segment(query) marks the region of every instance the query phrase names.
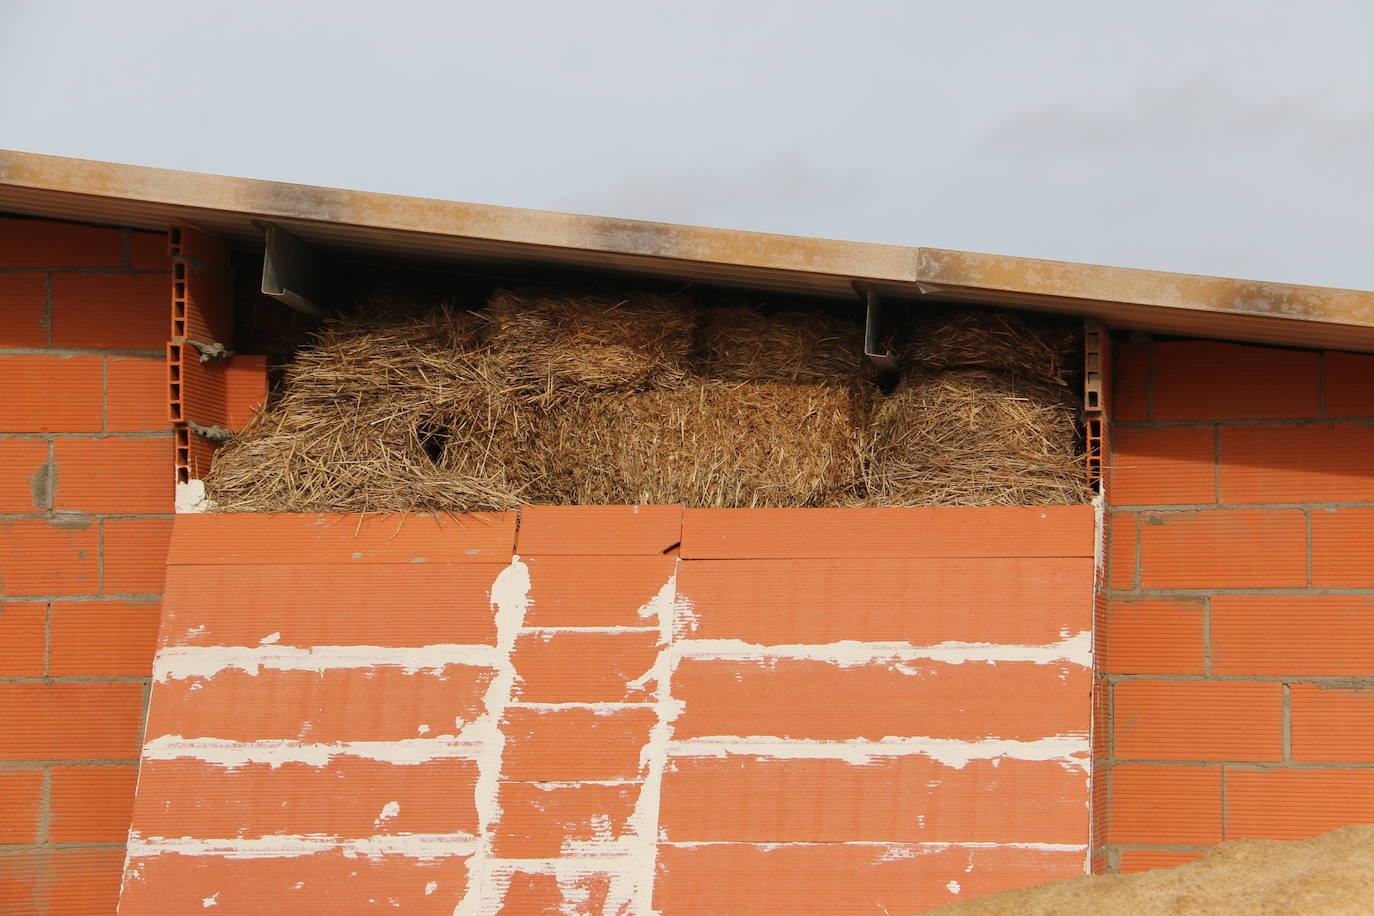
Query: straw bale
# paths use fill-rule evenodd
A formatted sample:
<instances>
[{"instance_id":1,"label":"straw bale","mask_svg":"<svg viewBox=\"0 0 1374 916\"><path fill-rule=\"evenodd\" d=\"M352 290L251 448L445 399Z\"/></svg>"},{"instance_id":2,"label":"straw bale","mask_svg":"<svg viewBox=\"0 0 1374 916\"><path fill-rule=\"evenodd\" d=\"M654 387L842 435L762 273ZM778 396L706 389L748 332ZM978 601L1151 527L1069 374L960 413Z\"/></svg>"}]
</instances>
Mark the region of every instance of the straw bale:
<instances>
[{"instance_id":1,"label":"straw bale","mask_svg":"<svg viewBox=\"0 0 1374 916\"><path fill-rule=\"evenodd\" d=\"M1090 498L1078 452L1075 414L1067 388L992 371L962 369L908 376L875 407L870 424L864 477L869 506L1044 505L1086 502Z\"/></svg>"},{"instance_id":2,"label":"straw bale","mask_svg":"<svg viewBox=\"0 0 1374 916\"><path fill-rule=\"evenodd\" d=\"M897 352L903 363L915 371L931 371L972 368L1001 371L1062 385L1069 381L1077 369L1075 354L1080 352L1082 332L1080 323L1050 316L1030 315L997 309L957 308L919 314L898 331Z\"/></svg>"},{"instance_id":3,"label":"straw bale","mask_svg":"<svg viewBox=\"0 0 1374 916\"><path fill-rule=\"evenodd\" d=\"M512 384L530 387L546 399L570 392L633 390L676 386L686 380L696 321L684 298L648 292L632 292L621 295L566 295L550 289L497 290L488 305L494 322L493 352L499 371Z\"/></svg>"},{"instance_id":4,"label":"straw bale","mask_svg":"<svg viewBox=\"0 0 1374 916\"><path fill-rule=\"evenodd\" d=\"M851 380L865 375L862 347L862 331L857 325L820 313L786 312L768 315L746 306L733 306L703 309L699 334L698 364L700 372L707 377L738 380L781 381Z\"/></svg>"},{"instance_id":5,"label":"straw bale","mask_svg":"<svg viewBox=\"0 0 1374 916\"><path fill-rule=\"evenodd\" d=\"M656 390L568 402L548 412L531 444L532 462L543 474L534 489L540 501L562 504L683 504L695 507L775 507L832 505L843 498L857 477L862 412L867 392L861 383L773 382L735 382L700 380L678 389Z\"/></svg>"}]
</instances>

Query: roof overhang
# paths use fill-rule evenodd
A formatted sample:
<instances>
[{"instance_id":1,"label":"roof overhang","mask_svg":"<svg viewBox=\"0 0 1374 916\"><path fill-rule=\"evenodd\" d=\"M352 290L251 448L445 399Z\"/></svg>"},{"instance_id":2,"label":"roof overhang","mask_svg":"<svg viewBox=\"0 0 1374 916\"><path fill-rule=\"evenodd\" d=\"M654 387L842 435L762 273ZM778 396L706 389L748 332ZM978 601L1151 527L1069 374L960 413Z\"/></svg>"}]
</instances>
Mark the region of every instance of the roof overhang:
<instances>
[{"instance_id":1,"label":"roof overhang","mask_svg":"<svg viewBox=\"0 0 1374 916\"><path fill-rule=\"evenodd\" d=\"M265 222L274 222L319 249L340 258L459 269L582 269L785 293L854 299L854 283L871 284L885 299L971 302L1091 316L1117 328L1287 345L1374 351L1374 292L1251 281L944 250L799 237L501 207L271 182L0 150L0 212L159 230L181 221L249 247L261 247Z\"/></svg>"}]
</instances>

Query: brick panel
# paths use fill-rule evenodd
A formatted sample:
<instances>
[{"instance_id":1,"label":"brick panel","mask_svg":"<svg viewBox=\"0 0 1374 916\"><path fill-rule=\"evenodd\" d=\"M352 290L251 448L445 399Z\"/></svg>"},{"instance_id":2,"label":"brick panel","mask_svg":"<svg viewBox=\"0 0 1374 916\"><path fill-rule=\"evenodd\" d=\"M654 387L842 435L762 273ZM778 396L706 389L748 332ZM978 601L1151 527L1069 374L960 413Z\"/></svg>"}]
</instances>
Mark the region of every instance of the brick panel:
<instances>
[{"instance_id":1,"label":"brick panel","mask_svg":"<svg viewBox=\"0 0 1374 916\"><path fill-rule=\"evenodd\" d=\"M109 519L104 521L104 562L103 578L105 594L156 594L162 592L166 571L166 558L173 525L172 518L152 518L148 519Z\"/></svg>"},{"instance_id":2,"label":"brick panel","mask_svg":"<svg viewBox=\"0 0 1374 916\"><path fill-rule=\"evenodd\" d=\"M1208 504L1217 502L1215 446L1215 431L1211 426L1142 428L1121 427L1113 430L1112 476L1109 497L1112 505Z\"/></svg>"},{"instance_id":3,"label":"brick panel","mask_svg":"<svg viewBox=\"0 0 1374 916\"><path fill-rule=\"evenodd\" d=\"M40 348L48 346L47 301L48 275L41 273L0 274L0 348Z\"/></svg>"},{"instance_id":4,"label":"brick panel","mask_svg":"<svg viewBox=\"0 0 1374 916\"><path fill-rule=\"evenodd\" d=\"M522 511L517 552L523 555L659 555L671 550L682 540L682 506L529 506Z\"/></svg>"},{"instance_id":5,"label":"brick panel","mask_svg":"<svg viewBox=\"0 0 1374 916\"><path fill-rule=\"evenodd\" d=\"M128 834L133 805L135 784L138 777L138 767L130 765L113 766L58 766L51 769L51 819L48 838L55 843L93 843L124 842Z\"/></svg>"},{"instance_id":6,"label":"brick panel","mask_svg":"<svg viewBox=\"0 0 1374 916\"><path fill-rule=\"evenodd\" d=\"M1114 731L1116 756L1123 760L1274 761L1282 759L1282 684L1265 682L1194 682L1131 680L1114 685Z\"/></svg>"},{"instance_id":7,"label":"brick panel","mask_svg":"<svg viewBox=\"0 0 1374 916\"><path fill-rule=\"evenodd\" d=\"M657 717L650 708L630 708L614 710L508 708L504 716L501 727L506 739L502 767L502 778L513 781L565 782L576 781L613 781L638 779L641 750Z\"/></svg>"},{"instance_id":8,"label":"brick panel","mask_svg":"<svg viewBox=\"0 0 1374 916\"><path fill-rule=\"evenodd\" d=\"M43 603L27 603L19 601L0 599L0 677L41 677L45 675L46 627L47 605Z\"/></svg>"},{"instance_id":9,"label":"brick panel","mask_svg":"<svg viewBox=\"0 0 1374 916\"><path fill-rule=\"evenodd\" d=\"M1284 770L1252 771L1228 768L1226 808L1227 824L1226 839L1249 838L1287 840L1307 839L1348 824L1374 822L1374 770Z\"/></svg>"},{"instance_id":10,"label":"brick panel","mask_svg":"<svg viewBox=\"0 0 1374 916\"><path fill-rule=\"evenodd\" d=\"M129 268L138 271L171 271L171 257L169 252L167 234L158 232L131 231L129 235Z\"/></svg>"},{"instance_id":11,"label":"brick panel","mask_svg":"<svg viewBox=\"0 0 1374 916\"><path fill-rule=\"evenodd\" d=\"M1148 420L1148 398L1150 345L1146 343L1121 342L1113 346L1114 371L1113 402L1109 414L1112 419L1121 422Z\"/></svg>"},{"instance_id":12,"label":"brick panel","mask_svg":"<svg viewBox=\"0 0 1374 916\"><path fill-rule=\"evenodd\" d=\"M43 770L28 768L0 767L0 797L5 801L0 807L0 845L34 844L41 841L41 829L43 810L45 777ZM5 900L4 895L0 893L0 901Z\"/></svg>"},{"instance_id":13,"label":"brick panel","mask_svg":"<svg viewBox=\"0 0 1374 916\"><path fill-rule=\"evenodd\" d=\"M1155 341L1152 352L1152 420L1177 420L1300 419L1318 416L1320 357L1317 352L1259 347L1213 341Z\"/></svg>"},{"instance_id":14,"label":"brick panel","mask_svg":"<svg viewBox=\"0 0 1374 916\"><path fill-rule=\"evenodd\" d=\"M0 432L89 432L101 429L103 357L93 356L0 355L0 384L6 395L0 401Z\"/></svg>"},{"instance_id":15,"label":"brick panel","mask_svg":"<svg viewBox=\"0 0 1374 916\"><path fill-rule=\"evenodd\" d=\"M1360 354L1335 351L1327 351L1324 355L1325 416L1333 418L1374 418L1374 364L1374 354Z\"/></svg>"},{"instance_id":16,"label":"brick panel","mask_svg":"<svg viewBox=\"0 0 1374 916\"><path fill-rule=\"evenodd\" d=\"M552 783L504 782L500 787L498 803L501 812L495 829L494 850L496 856L504 858L559 858L570 845L592 853L600 846L612 847L630 836L630 823L642 784Z\"/></svg>"},{"instance_id":17,"label":"brick panel","mask_svg":"<svg viewBox=\"0 0 1374 916\"><path fill-rule=\"evenodd\" d=\"M90 519L81 518L76 520L28 519L0 520L0 589L11 596L51 594L73 595L95 592L98 584L98 525Z\"/></svg>"},{"instance_id":18,"label":"brick panel","mask_svg":"<svg viewBox=\"0 0 1374 916\"><path fill-rule=\"evenodd\" d=\"M0 439L0 513L26 514L39 512L50 508L48 460L48 441L42 438Z\"/></svg>"},{"instance_id":19,"label":"brick panel","mask_svg":"<svg viewBox=\"0 0 1374 916\"><path fill-rule=\"evenodd\" d=\"M531 584L525 625L535 627L657 626L656 614L644 616L638 612L650 603L675 573L678 563L674 555L593 557L573 556L521 556L529 569Z\"/></svg>"},{"instance_id":20,"label":"brick panel","mask_svg":"<svg viewBox=\"0 0 1374 916\"><path fill-rule=\"evenodd\" d=\"M23 268L63 268L67 269L118 268L123 265L123 240L121 230L36 219L0 218L0 269Z\"/></svg>"},{"instance_id":21,"label":"brick panel","mask_svg":"<svg viewBox=\"0 0 1374 916\"><path fill-rule=\"evenodd\" d=\"M151 672L159 625L159 605L115 601L53 602L51 613L51 676L118 676L149 677Z\"/></svg>"},{"instance_id":22,"label":"brick panel","mask_svg":"<svg viewBox=\"0 0 1374 916\"><path fill-rule=\"evenodd\" d=\"M1218 510L1146 514L1141 529L1141 583L1144 588L1299 587L1307 585L1306 518L1300 509L1283 510Z\"/></svg>"},{"instance_id":23,"label":"brick panel","mask_svg":"<svg viewBox=\"0 0 1374 916\"><path fill-rule=\"evenodd\" d=\"M164 360L148 357L109 356L107 368L107 398L105 430L113 432L149 431L166 429L168 425L166 406L167 391L166 366Z\"/></svg>"},{"instance_id":24,"label":"brick panel","mask_svg":"<svg viewBox=\"0 0 1374 916\"><path fill-rule=\"evenodd\" d=\"M1319 587L1344 587L1363 588L1374 587L1374 564L1370 558L1374 556L1374 508L1344 508L1340 509L1314 509L1311 516L1312 540L1312 585Z\"/></svg>"},{"instance_id":25,"label":"brick panel","mask_svg":"<svg viewBox=\"0 0 1374 916\"><path fill-rule=\"evenodd\" d=\"M1351 424L1324 424L1320 425L1222 427L1221 434L1221 489L1223 503L1374 502L1374 426Z\"/></svg>"},{"instance_id":26,"label":"brick panel","mask_svg":"<svg viewBox=\"0 0 1374 916\"><path fill-rule=\"evenodd\" d=\"M494 886L487 892L495 898L488 905L496 916L560 916L567 913L627 913L622 907L607 908L613 891L614 876L593 866L560 867L558 872L540 871L541 863L531 863L528 868L516 868L510 872L503 886Z\"/></svg>"},{"instance_id":27,"label":"brick panel","mask_svg":"<svg viewBox=\"0 0 1374 916\"><path fill-rule=\"evenodd\" d=\"M1196 860L1201 856L1202 852L1181 852L1162 850L1120 850L1118 873L1125 874L1157 869L1177 867Z\"/></svg>"},{"instance_id":28,"label":"brick panel","mask_svg":"<svg viewBox=\"0 0 1374 916\"><path fill-rule=\"evenodd\" d=\"M1136 514L1124 513L1111 513L1109 525L1109 540L1110 588L1118 590L1130 590L1135 588L1135 580L1137 572L1137 558L1139 538L1140 516Z\"/></svg>"},{"instance_id":29,"label":"brick panel","mask_svg":"<svg viewBox=\"0 0 1374 916\"><path fill-rule=\"evenodd\" d=\"M645 678L657 659L659 634L655 632L612 633L560 631L525 633L518 637L512 659L519 679L514 694L520 701L533 703L604 702L616 703L648 701L653 687L647 682L632 687L632 682Z\"/></svg>"},{"instance_id":30,"label":"brick panel","mask_svg":"<svg viewBox=\"0 0 1374 916\"><path fill-rule=\"evenodd\" d=\"M1208 845L1220 842L1222 838L1222 772L1220 767L1195 767L1140 765L1119 765L1112 768L1112 799L1108 830L1109 843L1115 844Z\"/></svg>"},{"instance_id":31,"label":"brick panel","mask_svg":"<svg viewBox=\"0 0 1374 916\"><path fill-rule=\"evenodd\" d=\"M159 438L104 438L96 439L60 438L54 441L55 509L91 513L171 513L174 508L174 490L171 472L171 440Z\"/></svg>"},{"instance_id":32,"label":"brick panel","mask_svg":"<svg viewBox=\"0 0 1374 916\"><path fill-rule=\"evenodd\" d=\"M1118 674L1202 674L1204 670L1204 599L1123 599L1117 598L1108 603L1107 636L1099 650L1098 664L1100 672Z\"/></svg>"},{"instance_id":33,"label":"brick panel","mask_svg":"<svg viewBox=\"0 0 1374 916\"><path fill-rule=\"evenodd\" d=\"M139 731L142 715L143 685L135 683L0 683L0 759L20 761L114 759L133 759L139 756Z\"/></svg>"},{"instance_id":34,"label":"brick panel","mask_svg":"<svg viewBox=\"0 0 1374 916\"><path fill-rule=\"evenodd\" d=\"M53 277L52 346L63 348L161 351L167 339L167 314L170 283L166 274L97 274L55 273Z\"/></svg>"},{"instance_id":35,"label":"brick panel","mask_svg":"<svg viewBox=\"0 0 1374 916\"><path fill-rule=\"evenodd\" d=\"M1212 597L1211 624L1213 673L1229 675L1368 676L1374 673L1374 597L1327 595L1295 596L1226 596Z\"/></svg>"},{"instance_id":36,"label":"brick panel","mask_svg":"<svg viewBox=\"0 0 1374 916\"><path fill-rule=\"evenodd\" d=\"M117 907L124 853L123 847L86 849L82 848L24 850L0 856L0 901L13 901L25 908L12 910L18 916L80 916L114 913Z\"/></svg>"},{"instance_id":37,"label":"brick panel","mask_svg":"<svg viewBox=\"0 0 1374 916\"><path fill-rule=\"evenodd\" d=\"M1337 688L1295 683L1291 688L1291 712L1292 754L1295 761L1310 763L1374 763L1374 688Z\"/></svg>"}]
</instances>

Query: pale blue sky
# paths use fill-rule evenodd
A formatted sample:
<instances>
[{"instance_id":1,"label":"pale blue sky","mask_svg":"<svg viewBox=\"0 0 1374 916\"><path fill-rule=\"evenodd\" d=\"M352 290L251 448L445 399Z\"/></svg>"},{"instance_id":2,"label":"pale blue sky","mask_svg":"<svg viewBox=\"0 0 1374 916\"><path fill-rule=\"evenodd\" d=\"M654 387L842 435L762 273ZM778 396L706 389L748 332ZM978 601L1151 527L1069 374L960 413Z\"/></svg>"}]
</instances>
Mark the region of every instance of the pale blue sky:
<instances>
[{"instance_id":1,"label":"pale blue sky","mask_svg":"<svg viewBox=\"0 0 1374 916\"><path fill-rule=\"evenodd\" d=\"M0 147L218 173L499 204L1338 286L1374 288L1374 8L1370 0L1287 2L1264 0L826 2L751 0L524 2L351 2L0 0Z\"/></svg>"}]
</instances>

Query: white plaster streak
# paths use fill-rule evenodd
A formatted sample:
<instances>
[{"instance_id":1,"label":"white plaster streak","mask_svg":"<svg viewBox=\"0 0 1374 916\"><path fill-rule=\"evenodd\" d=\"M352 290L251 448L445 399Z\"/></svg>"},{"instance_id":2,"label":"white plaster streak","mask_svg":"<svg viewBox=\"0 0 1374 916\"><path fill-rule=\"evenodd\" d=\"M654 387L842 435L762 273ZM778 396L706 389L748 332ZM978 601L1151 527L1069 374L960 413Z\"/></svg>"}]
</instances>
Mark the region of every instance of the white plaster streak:
<instances>
[{"instance_id":1,"label":"white plaster streak","mask_svg":"<svg viewBox=\"0 0 1374 916\"><path fill-rule=\"evenodd\" d=\"M184 482L178 481L175 486L174 511L178 514L193 514L214 511L215 505L206 495L204 482L198 479L194 479Z\"/></svg>"},{"instance_id":2,"label":"white plaster streak","mask_svg":"<svg viewBox=\"0 0 1374 916\"><path fill-rule=\"evenodd\" d=\"M907 643L882 643L843 641L825 644L758 645L739 640L723 639L683 639L674 644L673 651L686 659L730 659L756 661L795 660L819 661L845 668L874 664L894 665L898 666L928 661L950 664L1016 662L1027 662L1039 665L1061 663L1090 667L1092 663L1091 631L1080 631L1057 642L1040 645L1017 645L986 643L969 643L949 641L929 646L917 646Z\"/></svg>"},{"instance_id":3,"label":"white plaster streak","mask_svg":"<svg viewBox=\"0 0 1374 916\"><path fill-rule=\"evenodd\" d=\"M413 765L441 759L458 758L477 759L482 749L480 744L450 736L383 742L308 743L288 740L270 740L247 742L213 738L187 738L177 735L165 735L150 740L143 746L143 759L164 759L193 758L227 768L235 768L255 764L268 764L274 768L287 763L300 763L317 767L324 767L335 757L345 756L363 758L399 765Z\"/></svg>"},{"instance_id":4,"label":"white plaster streak","mask_svg":"<svg viewBox=\"0 0 1374 916\"><path fill-rule=\"evenodd\" d=\"M1020 849L1051 852L1078 852L1089 848L1084 844L966 842L954 841L947 842L933 841L913 842L897 844L868 841L845 841L844 845L850 847L876 847L885 862L948 849ZM735 846L745 845L764 850L792 847L810 847L832 845L822 841L806 841L763 843L743 843L733 840L692 842L672 841L662 841L659 845L680 848L692 848L723 845Z\"/></svg>"},{"instance_id":5,"label":"white plaster streak","mask_svg":"<svg viewBox=\"0 0 1374 916\"><path fill-rule=\"evenodd\" d=\"M194 856L212 856L235 859L290 858L329 852L340 852L349 857L403 856L420 860L473 855L479 840L469 833L380 835L361 839L350 839L326 835L288 835L241 839L207 839L183 837L142 837L131 831L128 841L128 858L135 859L167 854Z\"/></svg>"},{"instance_id":6,"label":"white plaster streak","mask_svg":"<svg viewBox=\"0 0 1374 916\"><path fill-rule=\"evenodd\" d=\"M1026 741L1006 739L986 739L974 741L923 737L899 738L891 737L876 741L861 740L830 742L762 737L715 736L669 742L667 751L671 757L722 757L740 755L788 759L836 759L859 765L871 764L877 758L911 755L926 756L948 767L962 769L972 760L1009 758L1030 761L1051 761L1086 771L1090 768L1090 742L1086 735L1063 735Z\"/></svg>"},{"instance_id":7,"label":"white plaster streak","mask_svg":"<svg viewBox=\"0 0 1374 916\"><path fill-rule=\"evenodd\" d=\"M493 667L499 662L498 649L492 646L449 644L438 644L419 647L345 646L291 647L267 644L254 647L240 646L172 646L159 649L154 662L154 678L160 682L172 679L212 678L223 670L238 669L255 676L263 669L322 672L328 669L385 667L400 667L408 673L423 671L440 671L449 666Z\"/></svg>"},{"instance_id":8,"label":"white plaster streak","mask_svg":"<svg viewBox=\"0 0 1374 916\"><path fill-rule=\"evenodd\" d=\"M496 578L490 592L497 632L495 675L484 694L484 713L462 729L460 738L480 745L477 782L474 792L480 835L478 848L468 863L466 890L455 910L455 916L480 916L491 885L494 836L501 814L499 803L500 775L505 739L500 729L500 721L514 694L518 677L511 657L529 606L530 577L527 565L516 555L510 564Z\"/></svg>"}]
</instances>

